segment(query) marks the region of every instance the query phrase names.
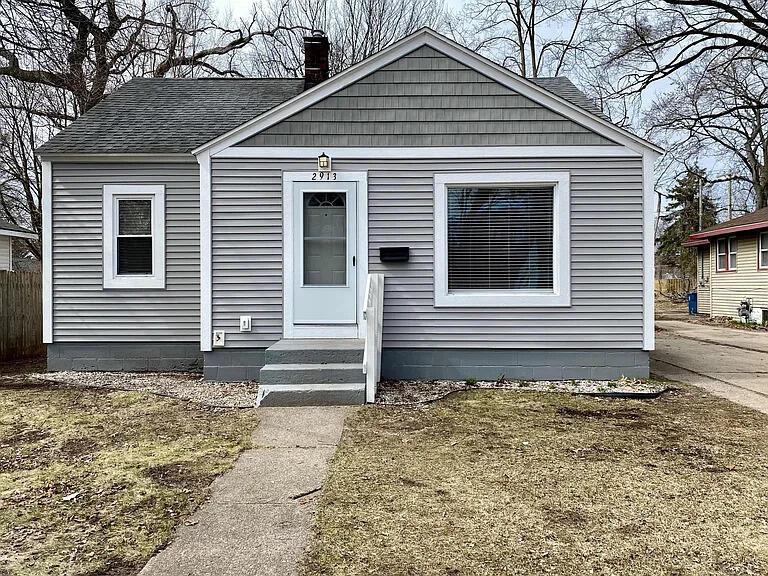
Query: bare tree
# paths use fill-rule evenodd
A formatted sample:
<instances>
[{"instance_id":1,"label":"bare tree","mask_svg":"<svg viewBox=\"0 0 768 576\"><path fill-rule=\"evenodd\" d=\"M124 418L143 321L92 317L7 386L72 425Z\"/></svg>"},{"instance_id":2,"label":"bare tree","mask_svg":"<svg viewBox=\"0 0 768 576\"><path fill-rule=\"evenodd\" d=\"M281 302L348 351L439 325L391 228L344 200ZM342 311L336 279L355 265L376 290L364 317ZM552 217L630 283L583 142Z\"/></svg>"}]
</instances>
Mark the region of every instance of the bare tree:
<instances>
[{"instance_id":1,"label":"bare tree","mask_svg":"<svg viewBox=\"0 0 768 576\"><path fill-rule=\"evenodd\" d=\"M39 90L35 87L9 78L0 78L0 217L20 226L28 227L38 234L38 240L23 240L28 250L39 259L41 255L40 240L42 229L41 210L41 163L34 153L34 149L41 139L51 135L53 130L49 112L56 104L50 100L60 95L47 90ZM69 119L64 112L58 120L65 122Z\"/></svg>"},{"instance_id":2,"label":"bare tree","mask_svg":"<svg viewBox=\"0 0 768 576\"><path fill-rule=\"evenodd\" d=\"M452 36L458 41L487 56L523 76L534 77L547 75L556 76L564 73L574 66L576 59L589 59L590 44L585 33L585 21L589 13L587 0L470 0L462 12L448 19L447 26Z\"/></svg>"},{"instance_id":3,"label":"bare tree","mask_svg":"<svg viewBox=\"0 0 768 576\"><path fill-rule=\"evenodd\" d=\"M176 0L154 6L148 5L146 0L85 0L77 3L73 0L16 0L12 3L3 3L0 9L0 74L27 83L62 89L74 95L74 115L85 112L101 100L108 89L123 80L126 73L139 73L162 77L178 69L201 69L210 74L237 74L235 70L219 64L227 62L226 56L249 45L257 36L274 34L284 28L279 17L266 29L258 27L255 17L232 26L218 24L204 0Z\"/></svg>"},{"instance_id":4,"label":"bare tree","mask_svg":"<svg viewBox=\"0 0 768 576\"><path fill-rule=\"evenodd\" d=\"M622 68L625 74L622 90L641 91L656 81L686 70L688 66L703 59L722 63L734 59L768 59L768 5L765 0L754 2L750 0L608 0L600 5L597 10L603 19L608 41L605 62Z\"/></svg>"},{"instance_id":5,"label":"bare tree","mask_svg":"<svg viewBox=\"0 0 768 576\"><path fill-rule=\"evenodd\" d=\"M218 19L205 0L173 0L151 4L144 0L16 0L0 3L0 216L41 233L40 204L40 163L33 150L52 135L101 101L107 93L133 76L241 75L235 65L237 52L249 47L256 37L285 31L279 8L267 27L260 27L255 16L234 22ZM28 243L33 254L40 256L40 240Z\"/></svg>"},{"instance_id":6,"label":"bare tree","mask_svg":"<svg viewBox=\"0 0 768 576\"><path fill-rule=\"evenodd\" d=\"M303 69L303 27L325 31L329 39L331 47L329 66L331 74L337 73L360 61L424 26L438 27L443 13L441 0L290 0L284 4L279 0L270 0L258 22L263 27L280 16L286 28L271 35L254 39L253 69L256 74L268 76L301 76Z\"/></svg>"},{"instance_id":7,"label":"bare tree","mask_svg":"<svg viewBox=\"0 0 768 576\"><path fill-rule=\"evenodd\" d=\"M675 80L671 89L657 99L651 107L645 119L655 137L667 146L669 156L686 165L704 157L719 168L708 180L713 184L732 183L736 202L742 204L746 202L757 208L768 206L768 111L765 107L768 100L768 66L758 58L743 58L722 63L702 62L689 65L686 73Z\"/></svg>"}]
</instances>

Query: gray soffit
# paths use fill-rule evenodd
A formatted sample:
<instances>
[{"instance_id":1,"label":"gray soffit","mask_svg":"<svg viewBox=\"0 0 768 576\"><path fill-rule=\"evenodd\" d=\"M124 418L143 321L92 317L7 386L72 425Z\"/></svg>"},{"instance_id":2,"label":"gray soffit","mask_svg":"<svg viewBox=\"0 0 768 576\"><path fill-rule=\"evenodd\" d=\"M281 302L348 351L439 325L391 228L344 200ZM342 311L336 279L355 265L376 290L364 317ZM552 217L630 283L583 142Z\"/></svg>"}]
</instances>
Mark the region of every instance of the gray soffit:
<instances>
[{"instance_id":1,"label":"gray soffit","mask_svg":"<svg viewBox=\"0 0 768 576\"><path fill-rule=\"evenodd\" d=\"M239 79L229 78L169 79L137 78L129 81L68 127L39 148L37 152L42 155L184 154L237 127L301 93L303 88L303 78L277 79ZM605 117L596 105L585 96L567 77L543 77L530 80L546 90L592 113Z\"/></svg>"},{"instance_id":2,"label":"gray soffit","mask_svg":"<svg viewBox=\"0 0 768 576\"><path fill-rule=\"evenodd\" d=\"M188 153L193 149L265 112L300 93L303 88L303 79L236 79L230 78L170 79L136 78L126 83L81 117L38 149L38 154L83 154Z\"/></svg>"}]
</instances>

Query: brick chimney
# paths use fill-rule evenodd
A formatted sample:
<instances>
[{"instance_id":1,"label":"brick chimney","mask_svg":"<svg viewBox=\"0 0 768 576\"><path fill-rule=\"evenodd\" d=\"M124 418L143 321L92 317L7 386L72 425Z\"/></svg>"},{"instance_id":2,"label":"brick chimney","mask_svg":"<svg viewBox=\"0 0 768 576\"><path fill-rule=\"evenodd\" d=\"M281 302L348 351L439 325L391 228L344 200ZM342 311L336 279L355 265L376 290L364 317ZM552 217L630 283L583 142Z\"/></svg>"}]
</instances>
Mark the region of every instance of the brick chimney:
<instances>
[{"instance_id":1,"label":"brick chimney","mask_svg":"<svg viewBox=\"0 0 768 576\"><path fill-rule=\"evenodd\" d=\"M305 67L305 75L304 90L309 89L327 79L329 75L329 42L323 31L319 30L313 30L312 35L304 37Z\"/></svg>"}]
</instances>

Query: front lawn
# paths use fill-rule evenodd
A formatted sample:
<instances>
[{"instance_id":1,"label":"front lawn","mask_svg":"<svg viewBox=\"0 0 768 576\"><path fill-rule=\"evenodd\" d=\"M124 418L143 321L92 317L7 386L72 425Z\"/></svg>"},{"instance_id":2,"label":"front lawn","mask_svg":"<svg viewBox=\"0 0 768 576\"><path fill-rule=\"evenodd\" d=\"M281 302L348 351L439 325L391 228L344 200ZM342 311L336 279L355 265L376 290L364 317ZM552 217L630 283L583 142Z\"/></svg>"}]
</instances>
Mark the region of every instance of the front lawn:
<instances>
[{"instance_id":1,"label":"front lawn","mask_svg":"<svg viewBox=\"0 0 768 576\"><path fill-rule=\"evenodd\" d=\"M31 385L20 379L0 378L0 576L53 574L122 576L136 574L153 553L168 542L176 525L186 519L205 498L212 480L231 466L239 453L250 445L250 433L257 423L253 412L217 411L145 393Z\"/></svg>"},{"instance_id":2,"label":"front lawn","mask_svg":"<svg viewBox=\"0 0 768 576\"><path fill-rule=\"evenodd\" d=\"M303 576L382 574L389 576L540 574L571 576L601 574L697 576L707 574L747 575L768 573L768 417L683 385L657 400L604 400L559 394L476 391L460 393L421 409L370 406L351 417L320 501L314 536L303 564Z\"/></svg>"}]
</instances>

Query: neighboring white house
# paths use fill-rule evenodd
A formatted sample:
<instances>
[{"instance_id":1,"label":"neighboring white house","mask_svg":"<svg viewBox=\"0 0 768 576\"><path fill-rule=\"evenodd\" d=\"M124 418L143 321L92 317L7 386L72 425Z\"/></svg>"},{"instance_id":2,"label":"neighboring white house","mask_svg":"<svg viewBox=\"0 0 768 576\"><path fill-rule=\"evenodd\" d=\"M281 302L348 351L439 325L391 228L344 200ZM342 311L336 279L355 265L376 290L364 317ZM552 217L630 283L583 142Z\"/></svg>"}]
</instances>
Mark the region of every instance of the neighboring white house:
<instances>
[{"instance_id":1,"label":"neighboring white house","mask_svg":"<svg viewBox=\"0 0 768 576\"><path fill-rule=\"evenodd\" d=\"M0 271L5 270L13 270L13 244L14 240L23 239L37 239L37 235L30 231L18 226L4 220L0 219Z\"/></svg>"},{"instance_id":2,"label":"neighboring white house","mask_svg":"<svg viewBox=\"0 0 768 576\"><path fill-rule=\"evenodd\" d=\"M258 379L264 404L358 402L371 399L377 378L434 378L601 379L647 376L653 345L654 198L652 169L660 148L612 123L566 78L523 78L428 29L423 29L328 79L328 39L319 34L305 38L305 79L133 79L43 145L44 333L51 369L129 370L203 368L206 379L218 380Z\"/></svg>"}]
</instances>

